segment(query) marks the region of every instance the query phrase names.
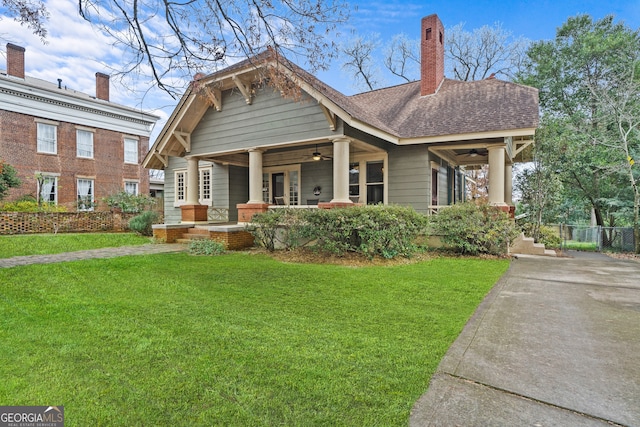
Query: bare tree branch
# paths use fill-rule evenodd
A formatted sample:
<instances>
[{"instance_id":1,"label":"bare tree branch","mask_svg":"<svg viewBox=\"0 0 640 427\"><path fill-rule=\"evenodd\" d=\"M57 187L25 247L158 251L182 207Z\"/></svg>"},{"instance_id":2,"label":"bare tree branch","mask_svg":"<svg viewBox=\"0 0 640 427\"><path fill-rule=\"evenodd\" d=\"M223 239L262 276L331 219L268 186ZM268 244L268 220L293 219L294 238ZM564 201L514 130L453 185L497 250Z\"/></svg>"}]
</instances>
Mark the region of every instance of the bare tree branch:
<instances>
[{"instance_id":1,"label":"bare tree branch","mask_svg":"<svg viewBox=\"0 0 640 427\"><path fill-rule=\"evenodd\" d=\"M379 45L378 36L374 34L367 39L360 37L354 39L341 47L341 52L346 59L342 66L343 70L348 72L355 82L354 86L361 89L374 90L380 85L380 80L378 76L378 71L375 65L373 53Z\"/></svg>"},{"instance_id":2,"label":"bare tree branch","mask_svg":"<svg viewBox=\"0 0 640 427\"><path fill-rule=\"evenodd\" d=\"M43 2L39 0L2 0L2 6L7 9L7 15L13 17L17 21L31 29L35 35L39 36L44 41L47 35L47 31L45 24L49 17L49 15Z\"/></svg>"}]
</instances>

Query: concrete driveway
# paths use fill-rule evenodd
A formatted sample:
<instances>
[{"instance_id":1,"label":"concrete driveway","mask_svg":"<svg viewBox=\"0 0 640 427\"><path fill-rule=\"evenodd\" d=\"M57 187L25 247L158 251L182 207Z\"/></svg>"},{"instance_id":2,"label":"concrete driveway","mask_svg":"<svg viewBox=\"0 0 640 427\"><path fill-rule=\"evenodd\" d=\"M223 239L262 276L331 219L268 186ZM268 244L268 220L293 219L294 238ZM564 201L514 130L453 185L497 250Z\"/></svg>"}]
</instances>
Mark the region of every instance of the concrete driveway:
<instances>
[{"instance_id":1,"label":"concrete driveway","mask_svg":"<svg viewBox=\"0 0 640 427\"><path fill-rule=\"evenodd\" d=\"M632 261L618 261L600 254L574 253L575 258L560 258L520 256L486 298L442 361L427 392L416 403L410 416L410 426L640 426L640 263Z\"/></svg>"}]
</instances>

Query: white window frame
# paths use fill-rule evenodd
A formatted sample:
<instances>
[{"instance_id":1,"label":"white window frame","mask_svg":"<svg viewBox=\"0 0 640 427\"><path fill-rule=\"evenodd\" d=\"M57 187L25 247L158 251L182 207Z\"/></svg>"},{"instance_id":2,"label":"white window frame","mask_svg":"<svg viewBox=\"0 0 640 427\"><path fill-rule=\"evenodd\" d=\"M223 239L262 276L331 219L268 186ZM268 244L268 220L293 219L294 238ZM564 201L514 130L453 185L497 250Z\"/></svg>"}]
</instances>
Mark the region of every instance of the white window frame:
<instances>
[{"instance_id":1,"label":"white window frame","mask_svg":"<svg viewBox=\"0 0 640 427\"><path fill-rule=\"evenodd\" d=\"M211 166L199 168L199 204L205 205L212 206L213 190L213 167Z\"/></svg>"},{"instance_id":2,"label":"white window frame","mask_svg":"<svg viewBox=\"0 0 640 427\"><path fill-rule=\"evenodd\" d=\"M78 211L94 211L95 195L95 180L92 178L77 178L76 183L76 190L78 207ZM80 199L84 197L88 197L88 201L90 206L87 208L80 208L81 203ZM87 194L81 194L81 190L83 193L85 183L89 183L88 191Z\"/></svg>"},{"instance_id":3,"label":"white window frame","mask_svg":"<svg viewBox=\"0 0 640 427\"><path fill-rule=\"evenodd\" d=\"M177 207L186 204L187 184L187 170L176 170L174 173L174 206Z\"/></svg>"},{"instance_id":4,"label":"white window frame","mask_svg":"<svg viewBox=\"0 0 640 427\"><path fill-rule=\"evenodd\" d=\"M378 184L376 183L367 183L367 163L383 161L383 204L388 205L388 157L387 153L374 153L376 154L361 155L357 155L350 158L349 164L351 165L357 162L360 173L359 176L359 198L358 203L367 204L367 184Z\"/></svg>"},{"instance_id":5,"label":"white window frame","mask_svg":"<svg viewBox=\"0 0 640 427\"><path fill-rule=\"evenodd\" d=\"M139 140L134 138L126 137L128 138L124 138L123 147L124 145L124 163L129 164L139 164ZM135 150L132 149L135 148Z\"/></svg>"},{"instance_id":6,"label":"white window frame","mask_svg":"<svg viewBox=\"0 0 640 427\"><path fill-rule=\"evenodd\" d=\"M125 180L124 183L124 192L135 196L139 195L139 182L137 181L129 180ZM127 188L129 186L133 186L134 188L134 192L130 192Z\"/></svg>"},{"instance_id":7,"label":"white window frame","mask_svg":"<svg viewBox=\"0 0 640 427\"><path fill-rule=\"evenodd\" d=\"M81 128L76 128L76 156L79 158L94 159L94 131L89 129Z\"/></svg>"},{"instance_id":8,"label":"white window frame","mask_svg":"<svg viewBox=\"0 0 640 427\"><path fill-rule=\"evenodd\" d=\"M37 126L37 152L45 154L57 154L57 134L58 122L40 121L36 122ZM45 137L44 133L48 130L50 130L53 129L53 139L49 136ZM52 145L52 148L44 145Z\"/></svg>"},{"instance_id":9,"label":"white window frame","mask_svg":"<svg viewBox=\"0 0 640 427\"><path fill-rule=\"evenodd\" d=\"M203 205L213 206L213 166L210 165L199 168L199 175L198 186L199 184L198 195L199 203ZM186 204L187 192L187 187L188 183L187 178L187 172L185 168L174 172L174 207L178 207ZM204 176L208 172L209 174L209 188L206 192L204 186L206 182ZM208 197L203 197L204 194L208 193Z\"/></svg>"},{"instance_id":10,"label":"white window frame","mask_svg":"<svg viewBox=\"0 0 640 427\"><path fill-rule=\"evenodd\" d=\"M36 181L37 191L39 195L42 202L58 204L58 190L59 186L58 181L59 174L51 173L45 173L37 172L42 176L43 180L42 186L40 186L40 182ZM45 201L45 198L43 192L49 186L48 182L50 182L53 181L52 185L49 190ZM50 200L51 193L53 194L54 200Z\"/></svg>"},{"instance_id":11,"label":"white window frame","mask_svg":"<svg viewBox=\"0 0 640 427\"><path fill-rule=\"evenodd\" d=\"M272 186L272 174L284 173L284 195L285 205L290 206L301 205L300 189L302 188L302 181L301 168L300 164L293 164L295 165L269 167L263 168L263 177L267 174L268 184L268 186L263 187L263 197L265 203L271 203L273 191ZM297 195L292 193L292 187L290 177L292 172L296 172L298 181L297 184ZM267 183L267 182L263 180L263 186Z\"/></svg>"}]
</instances>

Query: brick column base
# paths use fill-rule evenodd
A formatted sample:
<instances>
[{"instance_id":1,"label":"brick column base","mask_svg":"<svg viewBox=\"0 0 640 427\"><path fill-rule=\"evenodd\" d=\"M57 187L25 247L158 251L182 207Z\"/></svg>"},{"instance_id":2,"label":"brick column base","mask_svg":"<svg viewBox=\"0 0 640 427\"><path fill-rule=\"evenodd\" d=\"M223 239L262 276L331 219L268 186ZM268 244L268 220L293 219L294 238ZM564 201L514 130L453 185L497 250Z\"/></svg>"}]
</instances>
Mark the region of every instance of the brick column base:
<instances>
[{"instance_id":1,"label":"brick column base","mask_svg":"<svg viewBox=\"0 0 640 427\"><path fill-rule=\"evenodd\" d=\"M181 218L182 222L189 223L203 222L207 222L208 218L207 213L208 209L208 205L181 205Z\"/></svg>"},{"instance_id":2,"label":"brick column base","mask_svg":"<svg viewBox=\"0 0 640 427\"><path fill-rule=\"evenodd\" d=\"M250 222L254 214L266 212L268 210L269 204L265 203L252 203L248 204L238 204L236 205L238 212L238 222L245 223Z\"/></svg>"}]
</instances>

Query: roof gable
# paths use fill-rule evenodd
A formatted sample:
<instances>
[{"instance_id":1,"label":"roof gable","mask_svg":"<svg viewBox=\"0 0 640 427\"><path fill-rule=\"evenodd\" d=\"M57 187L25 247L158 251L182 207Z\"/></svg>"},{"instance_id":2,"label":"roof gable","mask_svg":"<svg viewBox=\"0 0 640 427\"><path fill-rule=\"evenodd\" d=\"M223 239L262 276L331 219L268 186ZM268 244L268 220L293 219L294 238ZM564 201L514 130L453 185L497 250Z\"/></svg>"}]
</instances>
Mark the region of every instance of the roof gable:
<instances>
[{"instance_id":1,"label":"roof gable","mask_svg":"<svg viewBox=\"0 0 640 427\"><path fill-rule=\"evenodd\" d=\"M330 124L337 116L350 126L396 144L434 142L464 139L464 135L496 134L500 132L526 130L526 135L532 135L538 124L538 89L495 79L467 82L445 79L434 95L420 96L420 81L350 96L346 96L289 61L267 51L262 54L207 76L199 76L187 90L144 161L146 167L160 168L159 159L166 165L166 155L180 155L187 143L176 136L176 132L188 133L193 131L209 106L222 110L220 91L237 87L245 96L247 104L252 103L251 83L265 78L264 68L274 65L297 86L320 104Z\"/></svg>"}]
</instances>

